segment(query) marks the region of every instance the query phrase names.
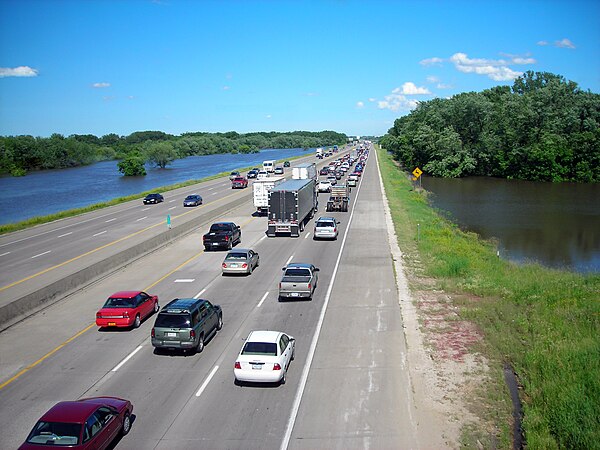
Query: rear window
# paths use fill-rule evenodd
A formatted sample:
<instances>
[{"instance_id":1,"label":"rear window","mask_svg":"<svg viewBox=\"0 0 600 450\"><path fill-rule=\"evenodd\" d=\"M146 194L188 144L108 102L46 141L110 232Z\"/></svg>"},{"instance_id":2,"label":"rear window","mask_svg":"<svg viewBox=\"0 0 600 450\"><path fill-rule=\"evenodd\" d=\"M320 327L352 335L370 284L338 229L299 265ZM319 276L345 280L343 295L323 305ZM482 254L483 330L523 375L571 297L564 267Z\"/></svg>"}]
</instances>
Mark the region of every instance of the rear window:
<instances>
[{"instance_id":1,"label":"rear window","mask_svg":"<svg viewBox=\"0 0 600 450\"><path fill-rule=\"evenodd\" d=\"M226 256L227 261L228 260L238 260L247 259L247 254L245 253L231 253Z\"/></svg>"},{"instance_id":2,"label":"rear window","mask_svg":"<svg viewBox=\"0 0 600 450\"><path fill-rule=\"evenodd\" d=\"M213 224L210 229L210 232L228 231L231 229L230 226L229 226L225 224Z\"/></svg>"},{"instance_id":3,"label":"rear window","mask_svg":"<svg viewBox=\"0 0 600 450\"><path fill-rule=\"evenodd\" d=\"M63 446L71 446L79 444L79 439L81 428L80 424L54 422L49 422L39 421L30 434L27 440L28 443L45 445L58 447Z\"/></svg>"},{"instance_id":4,"label":"rear window","mask_svg":"<svg viewBox=\"0 0 600 450\"><path fill-rule=\"evenodd\" d=\"M104 307L107 308L131 308L135 306L135 300L131 298L110 298L105 302Z\"/></svg>"},{"instance_id":5,"label":"rear window","mask_svg":"<svg viewBox=\"0 0 600 450\"><path fill-rule=\"evenodd\" d=\"M307 269L303 269L291 268L286 270L285 275L286 276L292 276L307 277L311 276L310 271Z\"/></svg>"},{"instance_id":6,"label":"rear window","mask_svg":"<svg viewBox=\"0 0 600 450\"><path fill-rule=\"evenodd\" d=\"M189 328L191 325L191 314L181 314L159 313L154 326L164 328Z\"/></svg>"},{"instance_id":7,"label":"rear window","mask_svg":"<svg viewBox=\"0 0 600 450\"><path fill-rule=\"evenodd\" d=\"M316 227L328 227L335 228L335 224L333 222L329 221L320 221L316 223Z\"/></svg>"},{"instance_id":8,"label":"rear window","mask_svg":"<svg viewBox=\"0 0 600 450\"><path fill-rule=\"evenodd\" d=\"M247 342L244 346L241 355L258 355L273 356L277 356L277 344L275 343L251 342Z\"/></svg>"}]
</instances>

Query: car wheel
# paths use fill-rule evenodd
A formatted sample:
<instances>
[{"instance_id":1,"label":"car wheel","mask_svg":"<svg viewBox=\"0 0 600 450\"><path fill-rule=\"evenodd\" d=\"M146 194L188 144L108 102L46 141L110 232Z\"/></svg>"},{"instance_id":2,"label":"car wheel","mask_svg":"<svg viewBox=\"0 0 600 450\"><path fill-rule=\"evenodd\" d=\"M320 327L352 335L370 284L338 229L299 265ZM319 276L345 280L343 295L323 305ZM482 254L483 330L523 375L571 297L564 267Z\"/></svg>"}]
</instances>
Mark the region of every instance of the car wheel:
<instances>
[{"instance_id":1,"label":"car wheel","mask_svg":"<svg viewBox=\"0 0 600 450\"><path fill-rule=\"evenodd\" d=\"M295 346L292 352L291 359L292 362L295 358Z\"/></svg>"},{"instance_id":2,"label":"car wheel","mask_svg":"<svg viewBox=\"0 0 600 450\"><path fill-rule=\"evenodd\" d=\"M154 306L154 313L158 313L160 308L159 304L158 303L157 301Z\"/></svg>"},{"instance_id":3,"label":"car wheel","mask_svg":"<svg viewBox=\"0 0 600 450\"><path fill-rule=\"evenodd\" d=\"M197 347L196 348L196 353L200 353L203 351L204 347L204 336L202 335L200 335Z\"/></svg>"},{"instance_id":4,"label":"car wheel","mask_svg":"<svg viewBox=\"0 0 600 450\"><path fill-rule=\"evenodd\" d=\"M231 250L233 246L233 242L231 241L229 241L227 248L229 250Z\"/></svg>"},{"instance_id":5,"label":"car wheel","mask_svg":"<svg viewBox=\"0 0 600 450\"><path fill-rule=\"evenodd\" d=\"M285 370L283 370L283 375L281 380L280 381L280 385L284 385L286 382L286 377L287 371Z\"/></svg>"},{"instance_id":6,"label":"car wheel","mask_svg":"<svg viewBox=\"0 0 600 450\"><path fill-rule=\"evenodd\" d=\"M218 318L218 322L216 328L217 330L221 330L223 326L223 321L222 316L219 316Z\"/></svg>"},{"instance_id":7,"label":"car wheel","mask_svg":"<svg viewBox=\"0 0 600 450\"><path fill-rule=\"evenodd\" d=\"M133 326L133 328L139 328L140 324L141 324L141 320L139 315L136 315Z\"/></svg>"},{"instance_id":8,"label":"car wheel","mask_svg":"<svg viewBox=\"0 0 600 450\"><path fill-rule=\"evenodd\" d=\"M123 423L121 429L121 435L124 436L128 434L131 428L131 418L129 412L126 412L123 419Z\"/></svg>"},{"instance_id":9,"label":"car wheel","mask_svg":"<svg viewBox=\"0 0 600 450\"><path fill-rule=\"evenodd\" d=\"M251 262L248 267L248 270L247 274L250 275L252 274L253 268Z\"/></svg>"}]
</instances>

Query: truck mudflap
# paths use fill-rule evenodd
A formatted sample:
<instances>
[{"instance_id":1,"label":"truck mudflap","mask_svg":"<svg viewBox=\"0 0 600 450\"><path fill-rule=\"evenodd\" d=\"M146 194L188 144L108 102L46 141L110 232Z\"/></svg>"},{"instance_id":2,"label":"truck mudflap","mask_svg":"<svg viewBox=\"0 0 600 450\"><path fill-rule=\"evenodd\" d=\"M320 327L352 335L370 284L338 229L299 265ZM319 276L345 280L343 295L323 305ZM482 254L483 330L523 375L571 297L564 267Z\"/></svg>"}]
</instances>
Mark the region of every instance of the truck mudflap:
<instances>
[{"instance_id":1,"label":"truck mudflap","mask_svg":"<svg viewBox=\"0 0 600 450\"><path fill-rule=\"evenodd\" d=\"M280 234L286 234L292 237L298 237L303 230L303 224L289 223L275 223L268 225L267 234L268 237L274 237Z\"/></svg>"}]
</instances>

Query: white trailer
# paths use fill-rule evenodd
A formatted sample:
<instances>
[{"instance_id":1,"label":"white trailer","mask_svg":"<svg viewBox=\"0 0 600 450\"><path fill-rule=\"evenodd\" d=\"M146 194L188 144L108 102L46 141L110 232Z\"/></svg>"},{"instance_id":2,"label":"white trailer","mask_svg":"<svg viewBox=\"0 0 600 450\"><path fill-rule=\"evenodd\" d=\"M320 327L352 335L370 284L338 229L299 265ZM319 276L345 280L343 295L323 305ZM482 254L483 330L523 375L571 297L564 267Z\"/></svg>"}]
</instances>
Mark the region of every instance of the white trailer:
<instances>
[{"instance_id":1,"label":"white trailer","mask_svg":"<svg viewBox=\"0 0 600 450\"><path fill-rule=\"evenodd\" d=\"M263 161L263 170L267 172L268 173L272 173L274 172L275 166L276 161L274 160L265 160L267 161Z\"/></svg>"},{"instance_id":2,"label":"white trailer","mask_svg":"<svg viewBox=\"0 0 600 450\"><path fill-rule=\"evenodd\" d=\"M283 177L268 177L266 178L258 179L253 182L253 199L254 205L256 209L259 214L265 214L268 212L269 200L269 191L286 179Z\"/></svg>"},{"instance_id":3,"label":"white trailer","mask_svg":"<svg viewBox=\"0 0 600 450\"><path fill-rule=\"evenodd\" d=\"M292 168L292 179L298 180L299 179L311 179L316 182L318 178L316 167L316 163L307 163L305 164L298 165Z\"/></svg>"}]
</instances>

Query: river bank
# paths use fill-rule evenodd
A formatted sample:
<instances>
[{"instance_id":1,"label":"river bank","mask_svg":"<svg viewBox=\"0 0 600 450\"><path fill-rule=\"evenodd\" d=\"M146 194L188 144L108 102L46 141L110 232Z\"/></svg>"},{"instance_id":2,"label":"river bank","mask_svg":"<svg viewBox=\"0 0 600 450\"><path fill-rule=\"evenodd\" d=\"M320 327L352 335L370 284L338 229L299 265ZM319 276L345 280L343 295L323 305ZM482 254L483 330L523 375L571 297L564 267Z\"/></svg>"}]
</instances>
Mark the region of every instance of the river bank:
<instances>
[{"instance_id":1,"label":"river bank","mask_svg":"<svg viewBox=\"0 0 600 450\"><path fill-rule=\"evenodd\" d=\"M514 369L520 386L524 412L523 429L527 448L594 448L600 440L597 422L599 415L600 332L600 275L583 275L545 268L536 264L518 265L498 258L495 244L480 239L476 234L463 232L454 224L437 214L429 204L426 191L415 192L407 175L398 169L387 152L378 149L378 154L388 200L412 295L414 309L419 318L420 328L429 356L435 368L432 384L440 403L454 411L449 420L459 422L462 431L460 444L469 448L512 448L512 401L504 380L504 366L509 363Z\"/></svg>"}]
</instances>

